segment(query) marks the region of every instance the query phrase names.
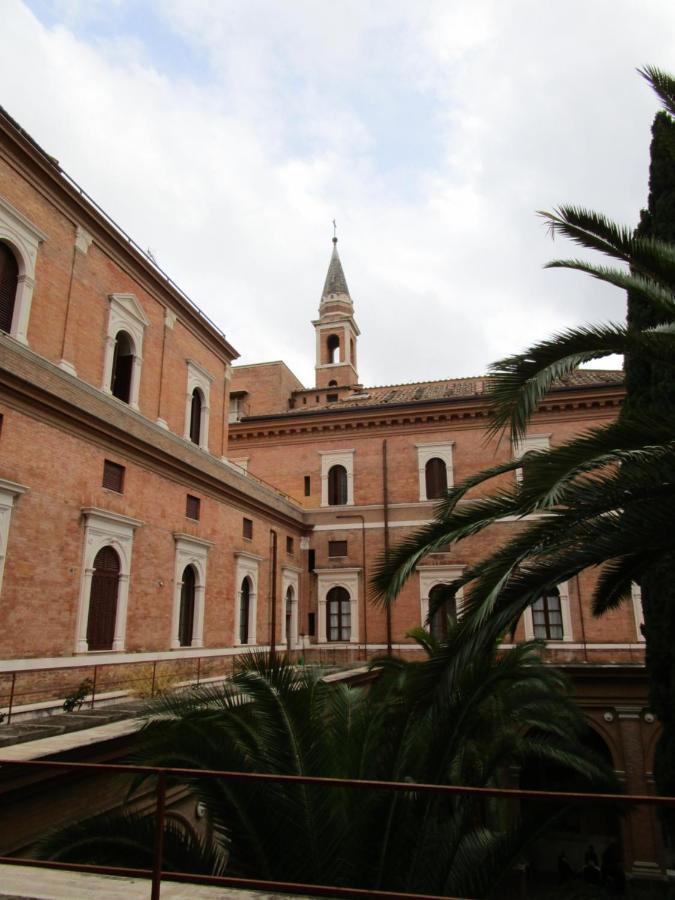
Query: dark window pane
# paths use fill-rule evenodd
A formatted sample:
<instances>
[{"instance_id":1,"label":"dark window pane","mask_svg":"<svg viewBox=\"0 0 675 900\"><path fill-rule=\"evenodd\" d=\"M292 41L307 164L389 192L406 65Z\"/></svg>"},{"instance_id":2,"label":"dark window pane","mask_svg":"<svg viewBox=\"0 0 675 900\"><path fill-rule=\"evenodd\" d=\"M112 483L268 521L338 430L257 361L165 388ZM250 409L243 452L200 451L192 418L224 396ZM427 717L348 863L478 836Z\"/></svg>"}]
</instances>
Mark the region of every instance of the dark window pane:
<instances>
[{"instance_id":1,"label":"dark window pane","mask_svg":"<svg viewBox=\"0 0 675 900\"><path fill-rule=\"evenodd\" d=\"M111 393L117 398L126 403L130 403L130 395L133 364L133 346L129 335L121 330L116 336L111 381Z\"/></svg>"},{"instance_id":2,"label":"dark window pane","mask_svg":"<svg viewBox=\"0 0 675 900\"><path fill-rule=\"evenodd\" d=\"M181 646L191 646L193 638L194 619L195 597L196 579L195 572L192 566L187 566L184 571L182 578L179 623L179 642Z\"/></svg>"},{"instance_id":3,"label":"dark window pane","mask_svg":"<svg viewBox=\"0 0 675 900\"><path fill-rule=\"evenodd\" d=\"M286 536L286 552L290 555L294 554L294 538L290 536Z\"/></svg>"},{"instance_id":4,"label":"dark window pane","mask_svg":"<svg viewBox=\"0 0 675 900\"><path fill-rule=\"evenodd\" d=\"M18 266L15 256L7 244L0 242L0 331L10 332L12 324L18 280Z\"/></svg>"},{"instance_id":5,"label":"dark window pane","mask_svg":"<svg viewBox=\"0 0 675 900\"><path fill-rule=\"evenodd\" d=\"M306 475L308 476L304 476L304 496L310 496L311 490L311 481L310 476Z\"/></svg>"},{"instance_id":6,"label":"dark window pane","mask_svg":"<svg viewBox=\"0 0 675 900\"><path fill-rule=\"evenodd\" d=\"M248 577L242 581L240 596L240 611L239 634L239 640L241 644L247 644L249 640L250 595L251 591L251 583Z\"/></svg>"},{"instance_id":7,"label":"dark window pane","mask_svg":"<svg viewBox=\"0 0 675 900\"><path fill-rule=\"evenodd\" d=\"M200 445L202 409L202 398L200 390L195 388L192 394L190 416L190 428L189 432L191 442Z\"/></svg>"},{"instance_id":8,"label":"dark window pane","mask_svg":"<svg viewBox=\"0 0 675 900\"><path fill-rule=\"evenodd\" d=\"M445 462L439 458L432 458L426 463L425 470L426 493L427 499L437 499L443 497L447 491L447 470Z\"/></svg>"},{"instance_id":9,"label":"dark window pane","mask_svg":"<svg viewBox=\"0 0 675 900\"><path fill-rule=\"evenodd\" d=\"M431 635L437 640L442 641L446 639L448 635L448 620L456 621L457 614L456 603L455 598L447 598L443 600L443 595L446 588L444 585L435 585L431 590L429 594L429 627Z\"/></svg>"},{"instance_id":10,"label":"dark window pane","mask_svg":"<svg viewBox=\"0 0 675 900\"><path fill-rule=\"evenodd\" d=\"M347 503L348 496L347 483L347 472L343 465L333 465L328 472L328 505L343 505Z\"/></svg>"},{"instance_id":11,"label":"dark window pane","mask_svg":"<svg viewBox=\"0 0 675 900\"><path fill-rule=\"evenodd\" d=\"M248 539L252 539L253 535L253 521L247 518L243 518L243 537Z\"/></svg>"},{"instance_id":12,"label":"dark window pane","mask_svg":"<svg viewBox=\"0 0 675 900\"><path fill-rule=\"evenodd\" d=\"M351 636L351 627L350 618L351 606L349 593L344 588L334 587L328 592L326 600L328 624L328 641L349 641Z\"/></svg>"}]
</instances>

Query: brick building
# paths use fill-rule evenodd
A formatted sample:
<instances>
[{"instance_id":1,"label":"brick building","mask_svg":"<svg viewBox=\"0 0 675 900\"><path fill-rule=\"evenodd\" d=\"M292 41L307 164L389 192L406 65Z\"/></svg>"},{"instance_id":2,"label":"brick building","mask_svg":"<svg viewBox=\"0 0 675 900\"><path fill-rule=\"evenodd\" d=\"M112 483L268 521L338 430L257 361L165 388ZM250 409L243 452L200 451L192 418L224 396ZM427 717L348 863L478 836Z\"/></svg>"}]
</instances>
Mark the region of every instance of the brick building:
<instances>
[{"instance_id":1,"label":"brick building","mask_svg":"<svg viewBox=\"0 0 675 900\"><path fill-rule=\"evenodd\" d=\"M351 661L386 650L415 653L408 629L426 623L431 593L520 525L506 520L461 546L431 555L405 587L390 617L367 601L368 570L385 547L430 519L435 501L447 487L480 469L536 446L555 445L586 427L615 418L622 398L621 372L583 371L563 381L543 401L522 447L485 443L486 381L481 377L364 388L358 380L358 326L335 240L315 328L316 384L306 389L282 361L233 367L236 352L224 335L14 121L0 112L0 650L3 698L21 678L40 697L63 697L62 674L84 677L93 669L109 673L137 663L203 663L208 674L246 647L267 647L272 639L302 656ZM562 585L523 618L518 635L543 637L549 659L570 669L590 723L632 793L648 792L656 727L646 708L639 598L597 621L589 616L591 574ZM655 819L638 811L622 824L626 860L637 875L663 868Z\"/></svg>"}]
</instances>

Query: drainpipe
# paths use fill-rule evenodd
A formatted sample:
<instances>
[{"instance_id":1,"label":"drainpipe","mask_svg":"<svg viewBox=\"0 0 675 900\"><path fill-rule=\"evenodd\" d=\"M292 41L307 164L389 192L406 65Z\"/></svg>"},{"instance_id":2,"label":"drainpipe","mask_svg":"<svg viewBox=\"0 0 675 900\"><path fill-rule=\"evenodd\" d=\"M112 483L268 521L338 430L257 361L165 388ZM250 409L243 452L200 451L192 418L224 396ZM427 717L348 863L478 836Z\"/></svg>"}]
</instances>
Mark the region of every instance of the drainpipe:
<instances>
[{"instance_id":1,"label":"drainpipe","mask_svg":"<svg viewBox=\"0 0 675 900\"><path fill-rule=\"evenodd\" d=\"M383 510L384 532L384 543L385 559L389 554L389 523L388 478L387 445L387 440L383 438L382 447L383 489ZM392 656L392 632L391 609L390 605L386 606L386 624L387 652L388 656Z\"/></svg>"},{"instance_id":2,"label":"drainpipe","mask_svg":"<svg viewBox=\"0 0 675 900\"><path fill-rule=\"evenodd\" d=\"M275 529L270 529L271 550L270 555L271 564L270 583L270 598L271 610L270 633L270 663L274 664L276 660L276 580L277 558L277 533Z\"/></svg>"}]
</instances>

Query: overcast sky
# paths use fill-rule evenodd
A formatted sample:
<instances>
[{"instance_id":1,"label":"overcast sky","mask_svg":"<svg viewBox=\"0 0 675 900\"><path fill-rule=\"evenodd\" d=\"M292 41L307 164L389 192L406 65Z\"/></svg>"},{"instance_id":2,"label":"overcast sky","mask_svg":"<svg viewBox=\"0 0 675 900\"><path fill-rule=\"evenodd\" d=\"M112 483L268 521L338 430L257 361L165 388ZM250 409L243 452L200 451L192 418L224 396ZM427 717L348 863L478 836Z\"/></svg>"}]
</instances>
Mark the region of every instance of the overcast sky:
<instances>
[{"instance_id":1,"label":"overcast sky","mask_svg":"<svg viewBox=\"0 0 675 900\"><path fill-rule=\"evenodd\" d=\"M569 324L622 318L625 297L579 273L541 270L546 259L579 252L549 238L535 211L570 202L597 209L626 224L634 224L646 199L650 126L658 101L634 69L648 63L675 71L675 4L670 0L343 0L2 0L3 24L0 33L0 104L141 244L226 333L245 363L283 358L307 386L313 383L313 326L331 249L332 219L337 218L340 252L362 335L359 344L360 378L369 385L478 374L492 361Z\"/></svg>"}]
</instances>

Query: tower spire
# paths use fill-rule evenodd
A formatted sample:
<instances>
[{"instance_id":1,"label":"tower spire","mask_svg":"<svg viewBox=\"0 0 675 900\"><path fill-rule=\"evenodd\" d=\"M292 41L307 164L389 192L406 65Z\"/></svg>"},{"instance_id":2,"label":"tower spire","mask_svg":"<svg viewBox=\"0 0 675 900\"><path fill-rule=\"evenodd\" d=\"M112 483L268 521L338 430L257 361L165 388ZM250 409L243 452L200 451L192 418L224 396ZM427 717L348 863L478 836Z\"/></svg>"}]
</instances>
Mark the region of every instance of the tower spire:
<instances>
[{"instance_id":1,"label":"tower spire","mask_svg":"<svg viewBox=\"0 0 675 900\"><path fill-rule=\"evenodd\" d=\"M333 388L348 387L359 382L356 366L356 343L359 331L354 318L353 302L351 298L337 248L336 222L334 218L333 225L332 251L319 308L319 318L313 322L317 334L316 351L316 388Z\"/></svg>"}]
</instances>

